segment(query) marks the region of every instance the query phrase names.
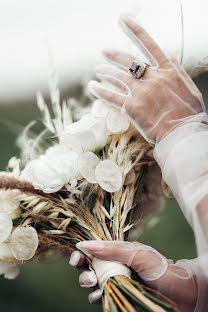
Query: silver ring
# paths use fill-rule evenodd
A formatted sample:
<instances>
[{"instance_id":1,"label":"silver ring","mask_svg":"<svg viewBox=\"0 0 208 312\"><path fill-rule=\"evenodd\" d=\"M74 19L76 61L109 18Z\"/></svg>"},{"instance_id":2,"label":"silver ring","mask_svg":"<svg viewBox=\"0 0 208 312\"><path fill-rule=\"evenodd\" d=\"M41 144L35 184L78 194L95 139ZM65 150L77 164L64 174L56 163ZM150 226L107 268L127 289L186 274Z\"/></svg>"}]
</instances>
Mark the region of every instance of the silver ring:
<instances>
[{"instance_id":1,"label":"silver ring","mask_svg":"<svg viewBox=\"0 0 208 312\"><path fill-rule=\"evenodd\" d=\"M145 71L146 70L147 64L146 64L143 62L136 59L132 62L130 69L129 67L129 71L130 73L134 78L138 79L141 78Z\"/></svg>"}]
</instances>

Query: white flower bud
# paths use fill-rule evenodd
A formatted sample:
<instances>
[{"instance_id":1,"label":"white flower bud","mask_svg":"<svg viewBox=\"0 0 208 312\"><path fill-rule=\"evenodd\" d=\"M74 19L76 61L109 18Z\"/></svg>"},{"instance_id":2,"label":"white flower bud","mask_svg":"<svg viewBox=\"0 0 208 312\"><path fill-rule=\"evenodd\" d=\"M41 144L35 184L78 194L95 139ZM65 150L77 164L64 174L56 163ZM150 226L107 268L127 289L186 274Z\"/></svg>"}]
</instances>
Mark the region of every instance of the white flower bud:
<instances>
[{"instance_id":1,"label":"white flower bud","mask_svg":"<svg viewBox=\"0 0 208 312\"><path fill-rule=\"evenodd\" d=\"M67 127L63 134L65 140L70 147L74 150L80 153L81 152L94 151L102 148L106 145L108 137L105 122L105 118L101 117L96 117L91 114L86 114L78 121L72 124Z\"/></svg>"},{"instance_id":2,"label":"white flower bud","mask_svg":"<svg viewBox=\"0 0 208 312\"><path fill-rule=\"evenodd\" d=\"M99 164L100 160L93 152L87 152L80 155L78 160L78 164L81 175L89 182L92 183L97 183L97 181L95 177L95 169L98 164Z\"/></svg>"},{"instance_id":3,"label":"white flower bud","mask_svg":"<svg viewBox=\"0 0 208 312\"><path fill-rule=\"evenodd\" d=\"M14 230L11 236L11 243L10 241L11 249L12 253L16 259L21 260L27 260L31 259L34 255L38 247L38 235L36 230L32 227L31 226L23 227L20 226Z\"/></svg>"},{"instance_id":4,"label":"white flower bud","mask_svg":"<svg viewBox=\"0 0 208 312\"><path fill-rule=\"evenodd\" d=\"M106 123L107 129L111 134L120 134L125 132L128 130L130 123L129 119L125 116L118 110L112 109L107 115L106 119Z\"/></svg>"},{"instance_id":5,"label":"white flower bud","mask_svg":"<svg viewBox=\"0 0 208 312\"><path fill-rule=\"evenodd\" d=\"M97 182L105 191L110 192L115 192L119 190L121 188L122 184L122 175L119 167L111 160L103 160L105 161L101 161L97 166L95 170L95 175Z\"/></svg>"},{"instance_id":6,"label":"white flower bud","mask_svg":"<svg viewBox=\"0 0 208 312\"><path fill-rule=\"evenodd\" d=\"M0 213L0 243L4 242L9 236L12 230L13 226L12 220L11 219L8 215L4 213Z\"/></svg>"}]
</instances>

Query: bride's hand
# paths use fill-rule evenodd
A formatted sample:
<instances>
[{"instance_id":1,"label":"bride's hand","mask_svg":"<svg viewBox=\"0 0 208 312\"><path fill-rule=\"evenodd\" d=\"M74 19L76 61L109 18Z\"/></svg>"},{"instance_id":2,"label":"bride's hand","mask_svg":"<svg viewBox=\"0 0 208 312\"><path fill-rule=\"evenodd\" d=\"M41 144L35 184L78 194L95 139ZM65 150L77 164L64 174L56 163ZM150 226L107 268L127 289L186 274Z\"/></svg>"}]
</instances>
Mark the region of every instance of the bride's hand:
<instances>
[{"instance_id":1,"label":"bride's hand","mask_svg":"<svg viewBox=\"0 0 208 312\"><path fill-rule=\"evenodd\" d=\"M101 82L91 81L89 84L89 89L96 97L101 98L120 108L127 115L134 125L149 143L154 145L158 142L172 130L178 126L188 121L189 117L205 111L203 100L200 92L187 74L174 58L168 58L142 27L137 24L131 17L122 17L119 22L125 32L144 54L150 64L140 79L135 78L127 71L135 57L121 52L110 50L105 50L104 54L107 59L112 65L104 65L97 67L96 73ZM114 85L125 91L120 91L116 92L114 88L108 86ZM106 88L105 81L110 82Z\"/></svg>"},{"instance_id":2,"label":"bride's hand","mask_svg":"<svg viewBox=\"0 0 208 312\"><path fill-rule=\"evenodd\" d=\"M138 275L142 279L151 287L159 291L164 295L173 300L179 307L182 312L190 312L194 310L197 301L198 291L198 282L196 274L198 267L196 260L182 260L175 263L174 265L172 260L168 260L153 248L136 242L131 243L118 241L109 242L103 241L86 241L76 246L79 248L88 252L101 259L111 261L118 261L132 268ZM93 271L84 271L80 276L79 280L81 287L92 287L97 285L97 277ZM72 255L70 260L70 264L77 267L83 266L85 260L83 254L76 250ZM100 290L96 288L89 296L89 301L92 303L98 302L102 294Z\"/></svg>"}]
</instances>

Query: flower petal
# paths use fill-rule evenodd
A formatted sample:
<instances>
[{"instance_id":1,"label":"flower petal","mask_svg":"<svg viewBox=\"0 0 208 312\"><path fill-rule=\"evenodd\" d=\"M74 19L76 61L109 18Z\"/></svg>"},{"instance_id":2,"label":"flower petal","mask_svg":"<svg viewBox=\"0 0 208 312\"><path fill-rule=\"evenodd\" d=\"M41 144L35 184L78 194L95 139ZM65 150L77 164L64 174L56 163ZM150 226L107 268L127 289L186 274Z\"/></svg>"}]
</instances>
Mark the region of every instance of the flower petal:
<instances>
[{"instance_id":1,"label":"flower petal","mask_svg":"<svg viewBox=\"0 0 208 312\"><path fill-rule=\"evenodd\" d=\"M90 114L87 114L78 121L72 124L67 127L63 134L66 141L72 149L80 153L90 151L94 151L99 148L100 149L106 145L108 137L107 130L106 132L105 118L101 117L96 117Z\"/></svg>"}]
</instances>

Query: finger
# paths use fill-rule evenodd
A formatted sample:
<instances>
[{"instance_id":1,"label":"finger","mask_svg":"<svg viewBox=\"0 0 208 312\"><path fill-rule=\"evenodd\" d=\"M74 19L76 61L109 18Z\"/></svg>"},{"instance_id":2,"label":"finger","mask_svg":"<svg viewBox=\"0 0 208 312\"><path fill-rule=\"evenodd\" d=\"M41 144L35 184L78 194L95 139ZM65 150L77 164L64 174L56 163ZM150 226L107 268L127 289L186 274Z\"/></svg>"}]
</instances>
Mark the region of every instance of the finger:
<instances>
[{"instance_id":1,"label":"finger","mask_svg":"<svg viewBox=\"0 0 208 312\"><path fill-rule=\"evenodd\" d=\"M105 88L106 87L96 81L90 81L88 85L88 88L91 93L96 97L103 99L110 103L112 105L116 106L117 108L119 107L121 108L125 102L126 98L126 96L112 91Z\"/></svg>"},{"instance_id":2,"label":"finger","mask_svg":"<svg viewBox=\"0 0 208 312\"><path fill-rule=\"evenodd\" d=\"M120 24L124 31L132 40L139 48L144 54L150 62L151 66L169 67L169 61L165 55L156 43L144 29L134 21L131 17L127 16L122 16L120 19Z\"/></svg>"},{"instance_id":3,"label":"finger","mask_svg":"<svg viewBox=\"0 0 208 312\"><path fill-rule=\"evenodd\" d=\"M97 278L95 273L93 272L95 271L91 271L87 270L89 271L84 271L80 274L79 279L79 283L81 287L87 288L94 287L97 283Z\"/></svg>"},{"instance_id":4,"label":"finger","mask_svg":"<svg viewBox=\"0 0 208 312\"><path fill-rule=\"evenodd\" d=\"M186 83L188 84L189 88L197 94L201 94L200 92L193 81L190 77L186 72L184 69L179 63L176 58L172 55L170 57L170 61L174 64L177 70L179 71L183 78Z\"/></svg>"},{"instance_id":5,"label":"finger","mask_svg":"<svg viewBox=\"0 0 208 312\"><path fill-rule=\"evenodd\" d=\"M70 265L74 267L80 268L84 265L85 261L85 258L82 253L78 251L74 251L71 255L69 262Z\"/></svg>"},{"instance_id":6,"label":"finger","mask_svg":"<svg viewBox=\"0 0 208 312\"><path fill-rule=\"evenodd\" d=\"M133 268L140 276L143 280L147 281L159 279L165 272L168 266L167 259L155 250L149 246L144 245L140 243L135 243L116 241L111 242L101 241L85 241L77 244L77 248L81 250L89 252L98 258L109 261L117 261L126 265Z\"/></svg>"},{"instance_id":7,"label":"finger","mask_svg":"<svg viewBox=\"0 0 208 312\"><path fill-rule=\"evenodd\" d=\"M104 51L103 49L103 54L108 61L113 64L118 66L123 69L126 70L130 67L132 63L135 58L135 57L126 53L114 50L105 49Z\"/></svg>"},{"instance_id":8,"label":"finger","mask_svg":"<svg viewBox=\"0 0 208 312\"><path fill-rule=\"evenodd\" d=\"M95 304L101 304L102 295L102 291L99 289L96 290L89 294L88 299L90 303Z\"/></svg>"},{"instance_id":9,"label":"finger","mask_svg":"<svg viewBox=\"0 0 208 312\"><path fill-rule=\"evenodd\" d=\"M96 75L101 79L106 79L116 83L116 85L121 86L129 90L135 81L128 73L129 72L123 72L125 71L115 68L117 67L106 65L101 65L96 67Z\"/></svg>"}]
</instances>

